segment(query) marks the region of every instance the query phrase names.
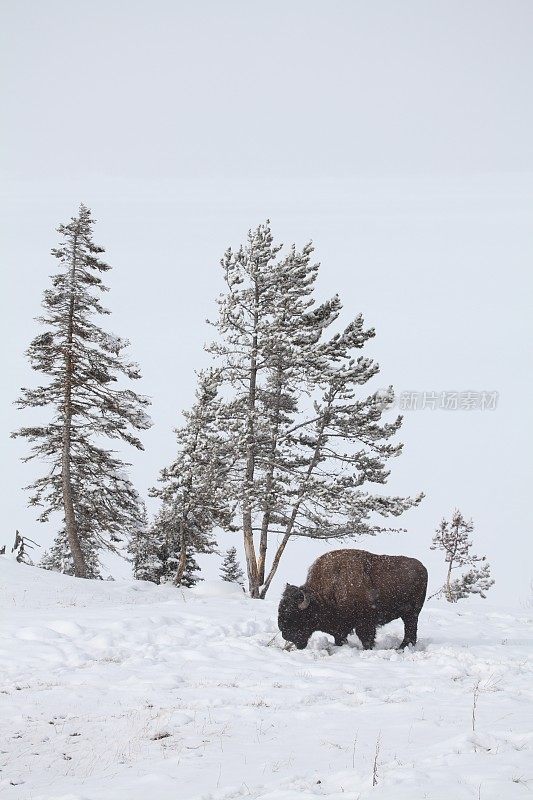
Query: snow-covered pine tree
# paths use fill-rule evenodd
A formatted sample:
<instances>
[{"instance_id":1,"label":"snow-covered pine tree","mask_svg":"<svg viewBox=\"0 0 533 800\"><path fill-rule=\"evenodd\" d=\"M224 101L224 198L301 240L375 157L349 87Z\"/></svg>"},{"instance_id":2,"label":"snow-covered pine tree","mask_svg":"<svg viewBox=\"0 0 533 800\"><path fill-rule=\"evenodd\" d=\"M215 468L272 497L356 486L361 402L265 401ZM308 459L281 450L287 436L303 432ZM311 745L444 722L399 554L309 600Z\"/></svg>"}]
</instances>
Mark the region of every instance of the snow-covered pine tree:
<instances>
[{"instance_id":1,"label":"snow-covered pine tree","mask_svg":"<svg viewBox=\"0 0 533 800\"><path fill-rule=\"evenodd\" d=\"M163 560L164 553L161 538L161 532L158 528L157 519L149 526L140 526L131 536L128 548L132 563L133 576L138 580L144 580L158 583L165 570Z\"/></svg>"},{"instance_id":2,"label":"snow-covered pine tree","mask_svg":"<svg viewBox=\"0 0 533 800\"><path fill-rule=\"evenodd\" d=\"M69 544L65 524L56 535L51 547L44 553L38 565L42 568L72 576L76 575L74 559ZM85 571L84 577L91 579L101 578L101 567L98 554L100 548L99 543L90 529L83 530L83 525L79 523L77 529L77 533L79 537L81 550L83 555Z\"/></svg>"},{"instance_id":3,"label":"snow-covered pine tree","mask_svg":"<svg viewBox=\"0 0 533 800\"><path fill-rule=\"evenodd\" d=\"M132 556L134 577L141 580L147 580L157 583L175 582L177 571L182 566L180 577L177 585L191 587L202 579L196 574L201 570L194 557L195 552L211 552L216 544L206 535L195 536L192 532L190 536L192 542L186 543L184 555L182 559L182 537L179 517L174 508L163 505L149 529L139 529L131 539L130 552Z\"/></svg>"},{"instance_id":4,"label":"snow-covered pine tree","mask_svg":"<svg viewBox=\"0 0 533 800\"><path fill-rule=\"evenodd\" d=\"M190 588L194 586L199 582L204 580L199 575L200 567L195 558L192 546L188 545L186 549L186 555L185 564L178 585ZM175 584L175 576L176 572L174 569L169 578ZM181 558L179 562L181 564Z\"/></svg>"},{"instance_id":5,"label":"snow-covered pine tree","mask_svg":"<svg viewBox=\"0 0 533 800\"><path fill-rule=\"evenodd\" d=\"M385 406L393 400L392 387L384 398L376 393L358 398L358 388L379 372L377 364L356 354L374 334L374 329L365 329L360 315L341 332L326 339L326 331L337 318L342 308L338 295L317 307L313 294L319 266L310 262L313 248L309 243L299 253L293 245L285 257L279 257L281 246L274 244L268 221L249 233L247 244L235 252L227 250L221 262L227 290L219 299L218 339L206 348L218 361L227 402L220 407L218 420L232 454L231 495L240 511L250 595L264 598L289 539L296 535L317 538L343 538L382 530L369 518L374 511L383 516L397 516L420 501L421 495L413 499L368 494L362 487L368 483L384 484L387 478L386 461L400 453L403 445L387 441L400 429L401 417L389 423L380 421ZM271 533L281 537L270 566L266 569L268 543Z\"/></svg>"},{"instance_id":6,"label":"snow-covered pine tree","mask_svg":"<svg viewBox=\"0 0 533 800\"><path fill-rule=\"evenodd\" d=\"M48 377L47 383L37 388L23 388L18 408L44 407L51 413L48 422L23 428L11 435L25 437L31 444L30 454L23 460L41 459L48 465L46 473L27 488L33 491L29 505L42 506L39 521L47 521L54 511L64 516L64 525L44 561L45 566L83 577L99 575L98 552L101 548L114 549L118 543L140 524L144 513L142 504L125 471L126 464L113 451L102 446L106 439L119 440L139 449L144 449L134 432L147 429L151 424L146 412L150 400L116 384L120 375L132 380L140 378L139 367L123 357L128 341L107 333L97 325L97 317L110 313L101 304L99 295L107 290L100 275L111 268L98 256L105 251L92 241L94 220L88 208L81 205L77 216L58 228L62 244L51 252L59 261L60 271L52 277L52 287L44 292L44 315L37 320L45 329L31 343L27 353L32 368Z\"/></svg>"},{"instance_id":7,"label":"snow-covered pine tree","mask_svg":"<svg viewBox=\"0 0 533 800\"><path fill-rule=\"evenodd\" d=\"M237 552L236 547L233 546L227 550L220 569L220 576L222 580L229 582L238 584L242 586L244 581L244 574L237 559Z\"/></svg>"},{"instance_id":8,"label":"snow-covered pine tree","mask_svg":"<svg viewBox=\"0 0 533 800\"><path fill-rule=\"evenodd\" d=\"M194 553L212 553L217 544L210 535L216 526L229 527L233 509L228 499L227 481L230 465L228 459L225 433L221 431L218 418L221 402L217 395L221 377L215 369L198 374L198 385L195 402L189 411L184 412L185 424L176 430L178 453L172 464L160 472L159 486L151 490L152 496L159 497L163 503L161 514L166 525L170 524L177 543L173 552L179 552L181 556L174 569L174 581L177 585L184 584L187 567L187 559Z\"/></svg>"},{"instance_id":9,"label":"snow-covered pine tree","mask_svg":"<svg viewBox=\"0 0 533 800\"><path fill-rule=\"evenodd\" d=\"M444 595L449 602L454 602L467 597L471 594L477 594L485 599L486 593L495 582L491 577L489 564L484 556L479 557L471 553L472 541L470 537L474 528L472 520L466 520L457 508L453 514L450 522L443 518L433 537L431 550L439 549L445 553L445 561L448 565L445 583L433 596ZM452 579L452 570L467 568L459 577Z\"/></svg>"}]
</instances>

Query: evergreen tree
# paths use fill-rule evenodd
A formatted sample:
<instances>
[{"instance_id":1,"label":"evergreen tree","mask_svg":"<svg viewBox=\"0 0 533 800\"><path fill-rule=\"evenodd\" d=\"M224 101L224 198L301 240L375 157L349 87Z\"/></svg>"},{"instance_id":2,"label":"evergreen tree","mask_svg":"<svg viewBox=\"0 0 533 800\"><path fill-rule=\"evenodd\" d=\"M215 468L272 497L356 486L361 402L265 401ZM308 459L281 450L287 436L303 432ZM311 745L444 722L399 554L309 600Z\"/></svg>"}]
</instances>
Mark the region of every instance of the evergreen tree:
<instances>
[{"instance_id":1,"label":"evergreen tree","mask_svg":"<svg viewBox=\"0 0 533 800\"><path fill-rule=\"evenodd\" d=\"M39 521L47 521L53 512L61 512L65 522L44 562L48 566L83 578L99 574L98 551L103 548L115 550L118 543L142 522L144 511L138 496L125 472L125 463L111 450L102 446L106 439L123 441L138 449L144 449L134 432L147 429L151 423L145 411L150 402L129 389L116 387L119 375L134 380L140 378L139 367L125 358L123 352L129 342L103 331L97 324L98 317L110 313L101 305L100 294L108 290L100 276L111 268L99 256L105 251L92 241L93 220L89 209L81 204L78 216L58 228L62 244L51 252L59 261L60 271L52 277L52 287L44 292L43 306L46 313L37 320L45 329L32 342L27 352L32 368L48 377L47 383L37 388L24 388L17 404L20 408L43 407L52 413L47 423L23 428L12 435L27 438L32 448L25 460L42 459L47 465L46 473L27 488L33 490L29 505L42 506Z\"/></svg>"},{"instance_id":2,"label":"evergreen tree","mask_svg":"<svg viewBox=\"0 0 533 800\"><path fill-rule=\"evenodd\" d=\"M471 553L472 543L470 536L474 528L472 520L466 521L460 511L456 509L453 514L450 523L443 518L432 540L431 550L440 549L445 553L445 561L448 565L445 584L432 596L444 595L449 602L454 602L467 597L471 594L479 594L482 598L486 598L486 593L494 583L490 573L490 567L485 556L479 557ZM452 579L452 570L470 567L457 578ZM481 567L476 566L484 561Z\"/></svg>"},{"instance_id":3,"label":"evergreen tree","mask_svg":"<svg viewBox=\"0 0 533 800\"><path fill-rule=\"evenodd\" d=\"M194 552L190 544L186 549L186 554L185 563L178 585L190 588L194 586L199 582L204 580L198 574L200 571L200 567L194 557ZM174 583L175 583L175 569L168 579Z\"/></svg>"},{"instance_id":4,"label":"evergreen tree","mask_svg":"<svg viewBox=\"0 0 533 800\"><path fill-rule=\"evenodd\" d=\"M164 566L162 558L162 547L159 533L154 522L150 527L146 526L139 527L131 537L128 550L131 557L133 574L134 578L159 583L164 570Z\"/></svg>"},{"instance_id":5,"label":"evergreen tree","mask_svg":"<svg viewBox=\"0 0 533 800\"><path fill-rule=\"evenodd\" d=\"M39 567L72 576L76 575L74 559L69 545L65 526L63 526L56 536L52 545L43 555L39 563ZM79 527L79 533L80 545L84 560L85 572L84 577L91 579L101 579L101 567L98 555L99 546L90 532L84 531Z\"/></svg>"},{"instance_id":6,"label":"evergreen tree","mask_svg":"<svg viewBox=\"0 0 533 800\"><path fill-rule=\"evenodd\" d=\"M318 306L313 296L319 266L311 262L313 248L309 243L299 253L293 245L285 257L279 256L281 246L275 245L268 222L249 233L247 244L234 253L230 248L221 261L227 292L219 298L218 339L206 348L218 360L224 399L217 416L220 433L224 433L232 467L228 486L239 511L251 596L264 598L290 537L343 538L383 530L370 519L373 513L396 516L419 502L422 496L412 499L370 494L361 488L366 484L384 484L389 474L385 461L400 454L403 445L388 442L401 426L401 416L391 422L381 422L382 410L394 400L392 388L383 396L358 397L358 389L380 371L376 363L356 354L375 333L373 329L365 329L361 315L356 317L343 331L327 338L325 333L339 315L342 307L338 295ZM266 569L268 543L271 533L281 537L270 566Z\"/></svg>"},{"instance_id":7,"label":"evergreen tree","mask_svg":"<svg viewBox=\"0 0 533 800\"><path fill-rule=\"evenodd\" d=\"M244 574L237 560L237 551L234 546L228 549L222 563L220 571L220 576L222 580L243 585Z\"/></svg>"},{"instance_id":8,"label":"evergreen tree","mask_svg":"<svg viewBox=\"0 0 533 800\"><path fill-rule=\"evenodd\" d=\"M197 574L200 568L194 557L194 552L211 553L216 543L203 534L198 537L191 535L191 542L186 542L185 551L182 557L182 535L179 517L171 506L163 506L149 529L140 529L132 538L130 549L133 559L133 570L135 579L149 580L155 583L173 582L177 585L190 587L202 580ZM182 568L177 582L176 575L182 564Z\"/></svg>"},{"instance_id":9,"label":"evergreen tree","mask_svg":"<svg viewBox=\"0 0 533 800\"><path fill-rule=\"evenodd\" d=\"M231 517L231 506L227 498L227 477L229 469L225 434L219 431L220 424L218 418L221 402L217 396L221 376L215 371L211 370L199 375L196 401L190 411L184 412L185 424L176 430L178 453L172 464L162 470L159 478L160 486L151 491L152 495L160 498L163 503L162 517L171 523L173 530L172 536L180 543L173 546L173 552L179 551L181 558L176 565L174 581L177 585L181 584L186 570L188 553L212 553L216 545L210 536L215 526L229 527Z\"/></svg>"}]
</instances>

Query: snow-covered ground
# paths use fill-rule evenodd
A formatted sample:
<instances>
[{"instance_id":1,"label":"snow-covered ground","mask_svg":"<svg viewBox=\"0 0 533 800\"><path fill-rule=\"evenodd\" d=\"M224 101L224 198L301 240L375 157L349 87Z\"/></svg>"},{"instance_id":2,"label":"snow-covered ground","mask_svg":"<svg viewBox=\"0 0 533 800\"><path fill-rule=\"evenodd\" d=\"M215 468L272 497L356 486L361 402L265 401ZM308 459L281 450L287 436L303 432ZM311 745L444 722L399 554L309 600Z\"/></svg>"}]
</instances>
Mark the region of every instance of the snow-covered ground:
<instances>
[{"instance_id":1,"label":"snow-covered ground","mask_svg":"<svg viewBox=\"0 0 533 800\"><path fill-rule=\"evenodd\" d=\"M419 641L416 649L398 653L401 623L380 630L375 651L362 652L356 639L336 649L327 635L315 634L307 650L286 652L276 626L277 599L253 602L228 585L210 583L190 592L138 582L101 582L76 580L0 559L2 622L0 638L0 791L7 800L171 800L257 798L262 800L386 798L390 800L477 800L527 798L533 793L532 671L533 614L529 609L503 610L477 599L451 607L438 600L427 604L420 618Z\"/></svg>"}]
</instances>

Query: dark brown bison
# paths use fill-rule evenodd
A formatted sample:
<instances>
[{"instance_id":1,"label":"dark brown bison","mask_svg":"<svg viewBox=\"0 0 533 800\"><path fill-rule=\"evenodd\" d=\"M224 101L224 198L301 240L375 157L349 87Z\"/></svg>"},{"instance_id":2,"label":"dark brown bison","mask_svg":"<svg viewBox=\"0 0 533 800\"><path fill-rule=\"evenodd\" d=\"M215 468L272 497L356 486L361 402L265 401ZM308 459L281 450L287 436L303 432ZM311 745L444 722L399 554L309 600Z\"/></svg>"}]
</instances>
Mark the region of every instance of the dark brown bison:
<instances>
[{"instance_id":1,"label":"dark brown bison","mask_svg":"<svg viewBox=\"0 0 533 800\"><path fill-rule=\"evenodd\" d=\"M279 605L278 624L284 639L295 644L298 649L305 648L312 633L317 630L332 635L337 646L343 644L350 633L355 631L365 649L373 648L377 627L399 618L403 619L405 632L400 648L416 643L418 616L425 600L428 576L426 568L416 559L403 556L378 555L361 550L344 549L329 552L319 558L311 565L305 585L298 587L287 584Z\"/></svg>"}]
</instances>

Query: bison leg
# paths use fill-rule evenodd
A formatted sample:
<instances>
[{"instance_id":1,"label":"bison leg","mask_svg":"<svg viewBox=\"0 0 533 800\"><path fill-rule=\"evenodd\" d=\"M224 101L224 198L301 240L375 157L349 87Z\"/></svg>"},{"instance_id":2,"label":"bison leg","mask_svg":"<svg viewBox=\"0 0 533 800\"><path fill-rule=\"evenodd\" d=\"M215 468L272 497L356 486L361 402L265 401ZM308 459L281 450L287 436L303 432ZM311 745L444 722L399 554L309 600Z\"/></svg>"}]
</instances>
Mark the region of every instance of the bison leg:
<instances>
[{"instance_id":1,"label":"bison leg","mask_svg":"<svg viewBox=\"0 0 533 800\"><path fill-rule=\"evenodd\" d=\"M367 621L356 624L355 630L356 634L360 640L365 650L373 648L376 634L376 625L368 621Z\"/></svg>"},{"instance_id":2,"label":"bison leg","mask_svg":"<svg viewBox=\"0 0 533 800\"><path fill-rule=\"evenodd\" d=\"M404 639L398 648L402 649L410 645L415 645L417 640L417 634L418 614L412 614L408 615L405 615L402 619L404 623Z\"/></svg>"}]
</instances>

